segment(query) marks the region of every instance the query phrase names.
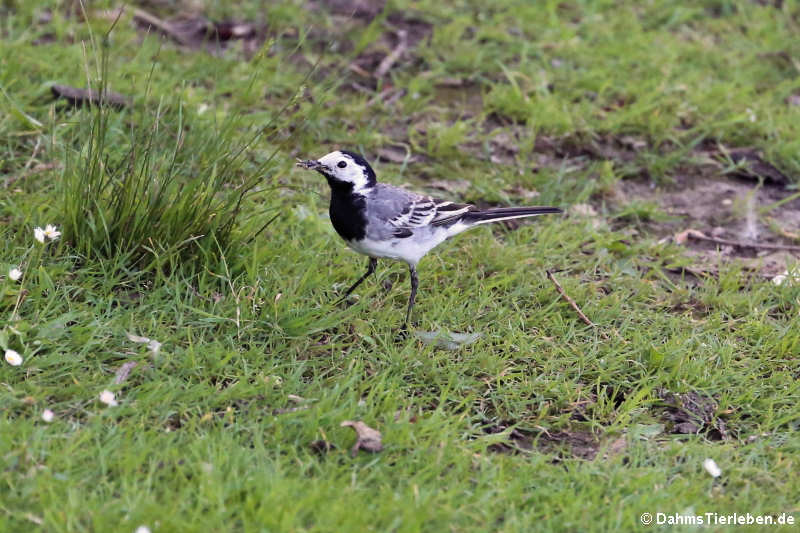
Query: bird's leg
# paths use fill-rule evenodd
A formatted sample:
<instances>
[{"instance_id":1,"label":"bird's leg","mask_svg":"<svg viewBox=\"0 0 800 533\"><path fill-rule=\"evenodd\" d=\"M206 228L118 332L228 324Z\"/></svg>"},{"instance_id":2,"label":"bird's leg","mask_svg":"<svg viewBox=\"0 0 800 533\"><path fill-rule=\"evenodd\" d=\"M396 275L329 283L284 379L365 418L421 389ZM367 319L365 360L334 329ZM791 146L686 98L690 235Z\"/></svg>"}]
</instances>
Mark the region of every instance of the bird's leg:
<instances>
[{"instance_id":1,"label":"bird's leg","mask_svg":"<svg viewBox=\"0 0 800 533\"><path fill-rule=\"evenodd\" d=\"M364 281L372 274L375 272L377 265L377 259L370 257L368 263L367 272L355 282L337 302L337 304L347 299L348 296Z\"/></svg>"},{"instance_id":2,"label":"bird's leg","mask_svg":"<svg viewBox=\"0 0 800 533\"><path fill-rule=\"evenodd\" d=\"M409 299L408 304L407 312L405 321L400 331L407 331L408 325L413 307L415 303L415 300L418 287L418 278L417 273L415 267L410 265L409 267L410 275L411 291Z\"/></svg>"}]
</instances>

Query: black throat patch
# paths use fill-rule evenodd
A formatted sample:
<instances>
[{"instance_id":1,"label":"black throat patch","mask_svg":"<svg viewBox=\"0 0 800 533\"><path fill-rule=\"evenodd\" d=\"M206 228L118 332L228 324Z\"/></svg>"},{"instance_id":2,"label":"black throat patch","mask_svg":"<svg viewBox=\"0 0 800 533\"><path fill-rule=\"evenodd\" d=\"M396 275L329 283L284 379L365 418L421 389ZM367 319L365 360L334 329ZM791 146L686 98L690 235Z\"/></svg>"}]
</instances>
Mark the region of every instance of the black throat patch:
<instances>
[{"instance_id":1,"label":"black throat patch","mask_svg":"<svg viewBox=\"0 0 800 533\"><path fill-rule=\"evenodd\" d=\"M342 238L348 241L365 239L366 234L366 200L363 195L354 193L352 184L345 184L328 180L331 185L331 200L329 214L333 227Z\"/></svg>"}]
</instances>

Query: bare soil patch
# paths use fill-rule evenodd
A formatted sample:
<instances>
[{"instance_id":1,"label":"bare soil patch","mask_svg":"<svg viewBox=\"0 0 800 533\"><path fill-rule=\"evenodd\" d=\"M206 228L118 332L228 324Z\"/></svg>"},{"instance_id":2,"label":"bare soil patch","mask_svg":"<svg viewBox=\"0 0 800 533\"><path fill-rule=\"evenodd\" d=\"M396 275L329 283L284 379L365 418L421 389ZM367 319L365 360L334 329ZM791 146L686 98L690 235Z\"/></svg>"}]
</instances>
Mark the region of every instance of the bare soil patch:
<instances>
[{"instance_id":1,"label":"bare soil patch","mask_svg":"<svg viewBox=\"0 0 800 533\"><path fill-rule=\"evenodd\" d=\"M580 430L568 430L550 431L543 429L536 431L531 431L514 428L509 432L507 441L490 445L487 450L497 453L522 453L535 451L555 455L558 460L570 458L579 458L593 461L601 447L601 443L593 433ZM483 429L486 434L497 434L506 431L513 424L505 422L486 425Z\"/></svg>"},{"instance_id":2,"label":"bare soil patch","mask_svg":"<svg viewBox=\"0 0 800 533\"><path fill-rule=\"evenodd\" d=\"M667 422L667 428L670 433L681 434L690 434L705 433L707 437L713 440L720 440L728 438L727 426L723 420L717 416L717 403L714 399L692 391L682 394L677 394L664 389L658 391L658 396L663 403L664 407L662 415L663 420Z\"/></svg>"},{"instance_id":3,"label":"bare soil patch","mask_svg":"<svg viewBox=\"0 0 800 533\"><path fill-rule=\"evenodd\" d=\"M755 181L711 173L705 174L678 174L673 185L656 186L648 180L622 180L612 201L616 208L621 208L635 200L655 202L670 218L666 220L644 222L647 231L661 238L673 239L681 232L691 229L720 240L737 242L742 245L722 244L705 240L687 239L682 243L695 264L694 271L716 274L720 261L741 260L746 268L771 278L785 271L791 263L800 257L796 251L764 249L763 245L797 245L800 237L800 198L790 201L766 212L765 208L790 196L793 192L781 186L768 183L759 184Z\"/></svg>"}]
</instances>

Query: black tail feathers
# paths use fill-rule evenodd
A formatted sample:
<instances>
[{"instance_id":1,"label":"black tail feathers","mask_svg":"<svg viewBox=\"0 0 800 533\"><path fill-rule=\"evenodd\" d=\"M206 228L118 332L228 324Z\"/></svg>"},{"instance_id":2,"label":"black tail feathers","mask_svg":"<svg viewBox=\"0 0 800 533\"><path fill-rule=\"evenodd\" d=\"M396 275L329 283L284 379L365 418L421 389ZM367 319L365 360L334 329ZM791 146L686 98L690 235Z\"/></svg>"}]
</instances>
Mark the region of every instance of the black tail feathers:
<instances>
[{"instance_id":1,"label":"black tail feathers","mask_svg":"<svg viewBox=\"0 0 800 533\"><path fill-rule=\"evenodd\" d=\"M540 206L532 206L530 207L519 207L497 208L469 212L463 216L462 221L467 223L480 224L505 220L542 215L549 214L558 214L563 212L561 208Z\"/></svg>"}]
</instances>

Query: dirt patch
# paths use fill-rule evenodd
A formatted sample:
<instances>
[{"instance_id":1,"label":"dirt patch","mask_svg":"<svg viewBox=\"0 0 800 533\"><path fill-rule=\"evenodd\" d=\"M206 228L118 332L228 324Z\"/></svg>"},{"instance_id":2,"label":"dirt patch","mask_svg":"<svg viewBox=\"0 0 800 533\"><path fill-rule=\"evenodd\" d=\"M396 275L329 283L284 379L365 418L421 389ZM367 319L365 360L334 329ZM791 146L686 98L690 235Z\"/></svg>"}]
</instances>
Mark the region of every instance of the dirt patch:
<instances>
[{"instance_id":1,"label":"dirt patch","mask_svg":"<svg viewBox=\"0 0 800 533\"><path fill-rule=\"evenodd\" d=\"M266 25L245 21L228 20L222 21L212 21L201 15L189 14L182 14L170 20L163 20L141 9L133 8L132 13L133 22L140 31L147 33L154 32L170 39L180 46L188 50L204 50L213 55L219 55L236 41L240 42L243 51L246 57L252 57L263 44L266 38Z\"/></svg>"},{"instance_id":2,"label":"dirt patch","mask_svg":"<svg viewBox=\"0 0 800 533\"><path fill-rule=\"evenodd\" d=\"M420 45L429 38L434 26L419 13L407 9L389 12L381 22L383 31L347 67L352 81L344 86L356 91L371 93L381 84L385 91L393 89L388 83L379 84L380 80L389 78L393 69L405 69L421 67L422 63L414 51ZM320 0L311 4L311 9L329 12L334 17L335 29L329 35L318 35L314 39L325 43L336 42L340 51L352 50L354 45L348 36L353 27L364 27L385 12L386 4L385 0ZM405 93L398 93L397 99Z\"/></svg>"},{"instance_id":3,"label":"dirt patch","mask_svg":"<svg viewBox=\"0 0 800 533\"><path fill-rule=\"evenodd\" d=\"M385 31L359 55L355 59L350 66L350 70L355 76L355 83L370 90L376 90L380 79L388 77L393 69L421 68L422 64L420 59L413 51L432 35L433 25L411 12L394 12L389 14L384 22Z\"/></svg>"},{"instance_id":4,"label":"dirt patch","mask_svg":"<svg viewBox=\"0 0 800 533\"><path fill-rule=\"evenodd\" d=\"M614 191L596 199L608 204L617 212L628 211L636 203L650 203L666 216L651 220L638 221L646 232L659 238L673 240L687 247L687 255L693 258L693 266L684 269L696 275L716 274L722 261L741 260L745 268L769 279L786 271L800 256L800 217L800 198L790 198L796 192L788 188L794 181L778 168L764 159L759 151L750 147L731 148L709 141L686 156L686 163L671 175L672 184L657 184L651 179L646 162L640 155L649 145L639 137L605 135L583 139L576 136L550 137L537 137L532 156L534 168L584 168L592 161L613 161L619 174L626 178L619 181ZM514 146L517 126L506 127L502 146ZM709 239L675 239L676 235L691 229L699 231ZM512 158L499 155L492 158L494 163L510 163ZM629 217L620 217L615 220L616 225L630 225ZM664 145L656 149L663 153L675 150L674 146ZM497 154L515 154L507 148L495 150Z\"/></svg>"},{"instance_id":5,"label":"dirt patch","mask_svg":"<svg viewBox=\"0 0 800 533\"><path fill-rule=\"evenodd\" d=\"M694 434L703 433L712 440L720 440L728 438L728 431L725 422L717 416L717 403L714 399L692 391L683 394L673 393L665 389L661 389L656 392L663 403L664 409L661 416L666 423L668 432L675 434Z\"/></svg>"},{"instance_id":6,"label":"dirt patch","mask_svg":"<svg viewBox=\"0 0 800 533\"><path fill-rule=\"evenodd\" d=\"M671 239L688 229L697 230L717 240L677 239L687 250L689 256L693 258L693 271L715 274L721 262L739 258L747 269L757 272L762 276L771 278L785 271L790 263L797 260L800 255L794 250L773 250L763 245L795 246L800 235L800 199L795 199L768 211L763 209L787 198L792 194L781 186L764 183L760 185L750 180L710 173L696 175L680 174L675 177L675 184L667 186L655 186L650 182L642 180L624 180L620 182L612 202L618 210L638 200L656 203L668 216L668 220L646 221L642 224L651 233L662 238Z\"/></svg>"},{"instance_id":7,"label":"dirt patch","mask_svg":"<svg viewBox=\"0 0 800 533\"><path fill-rule=\"evenodd\" d=\"M499 453L521 453L537 451L541 453L552 454L559 460L574 458L593 460L601 447L601 443L593 433L581 430L571 430L549 431L543 429L538 431L529 431L515 428L508 432L508 441L492 444L487 449L492 452ZM505 432L513 424L504 422L483 426L483 431L487 434L496 434Z\"/></svg>"}]
</instances>

